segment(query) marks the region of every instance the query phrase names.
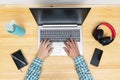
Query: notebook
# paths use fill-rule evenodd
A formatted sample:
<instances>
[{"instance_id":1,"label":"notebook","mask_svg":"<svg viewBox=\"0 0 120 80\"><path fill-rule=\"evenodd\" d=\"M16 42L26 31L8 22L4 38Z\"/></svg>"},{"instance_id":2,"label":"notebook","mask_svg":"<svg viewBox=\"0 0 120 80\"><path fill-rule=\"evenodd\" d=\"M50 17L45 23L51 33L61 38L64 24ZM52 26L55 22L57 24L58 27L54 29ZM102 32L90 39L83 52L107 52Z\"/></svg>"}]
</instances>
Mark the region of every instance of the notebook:
<instances>
[{"instance_id":1,"label":"notebook","mask_svg":"<svg viewBox=\"0 0 120 80\"><path fill-rule=\"evenodd\" d=\"M22 50L19 50L17 51L12 54L11 55L12 58L18 69L20 69L27 65L28 63L21 51Z\"/></svg>"}]
</instances>

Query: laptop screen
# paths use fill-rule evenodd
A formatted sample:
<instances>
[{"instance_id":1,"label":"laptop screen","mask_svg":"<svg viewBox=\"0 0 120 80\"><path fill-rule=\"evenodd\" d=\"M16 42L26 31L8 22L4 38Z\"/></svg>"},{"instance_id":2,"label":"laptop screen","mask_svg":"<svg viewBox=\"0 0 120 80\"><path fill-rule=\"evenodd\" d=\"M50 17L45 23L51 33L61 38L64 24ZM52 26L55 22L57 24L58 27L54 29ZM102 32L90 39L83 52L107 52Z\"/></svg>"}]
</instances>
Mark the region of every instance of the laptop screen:
<instances>
[{"instance_id":1,"label":"laptop screen","mask_svg":"<svg viewBox=\"0 0 120 80\"><path fill-rule=\"evenodd\" d=\"M57 24L75 24L82 25L82 24L90 10L90 8L30 8L30 10L34 18L39 26L42 25L47 24L45 25L50 24L52 25Z\"/></svg>"}]
</instances>

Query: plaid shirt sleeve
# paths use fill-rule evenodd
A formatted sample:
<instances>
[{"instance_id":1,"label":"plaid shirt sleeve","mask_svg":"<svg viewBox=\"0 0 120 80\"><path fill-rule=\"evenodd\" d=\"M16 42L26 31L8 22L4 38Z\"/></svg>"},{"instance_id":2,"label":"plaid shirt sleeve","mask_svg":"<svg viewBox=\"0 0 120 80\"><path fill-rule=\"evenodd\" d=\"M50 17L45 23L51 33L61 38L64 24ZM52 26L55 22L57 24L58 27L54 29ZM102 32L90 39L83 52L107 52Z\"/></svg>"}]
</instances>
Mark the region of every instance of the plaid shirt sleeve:
<instances>
[{"instance_id":1,"label":"plaid shirt sleeve","mask_svg":"<svg viewBox=\"0 0 120 80\"><path fill-rule=\"evenodd\" d=\"M24 80L39 80L39 77L41 72L41 68L43 61L41 59L37 58L35 58L29 68L26 76Z\"/></svg>"},{"instance_id":2,"label":"plaid shirt sleeve","mask_svg":"<svg viewBox=\"0 0 120 80\"><path fill-rule=\"evenodd\" d=\"M80 80L93 80L93 78L90 72L90 70L89 70L87 65L85 61L82 56L78 56L78 57L74 59L75 64L78 75Z\"/></svg>"}]
</instances>

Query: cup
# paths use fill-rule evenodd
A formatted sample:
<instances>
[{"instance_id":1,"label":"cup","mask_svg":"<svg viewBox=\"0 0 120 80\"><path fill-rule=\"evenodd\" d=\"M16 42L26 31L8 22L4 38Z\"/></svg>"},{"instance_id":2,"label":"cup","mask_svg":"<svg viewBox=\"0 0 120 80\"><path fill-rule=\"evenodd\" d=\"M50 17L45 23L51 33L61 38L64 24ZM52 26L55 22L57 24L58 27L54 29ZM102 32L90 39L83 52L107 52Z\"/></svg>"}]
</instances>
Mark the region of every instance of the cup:
<instances>
[{"instance_id":1,"label":"cup","mask_svg":"<svg viewBox=\"0 0 120 80\"><path fill-rule=\"evenodd\" d=\"M11 21L10 23L6 25L6 28L9 33L19 36L24 36L25 34L25 29L15 23L15 21Z\"/></svg>"}]
</instances>

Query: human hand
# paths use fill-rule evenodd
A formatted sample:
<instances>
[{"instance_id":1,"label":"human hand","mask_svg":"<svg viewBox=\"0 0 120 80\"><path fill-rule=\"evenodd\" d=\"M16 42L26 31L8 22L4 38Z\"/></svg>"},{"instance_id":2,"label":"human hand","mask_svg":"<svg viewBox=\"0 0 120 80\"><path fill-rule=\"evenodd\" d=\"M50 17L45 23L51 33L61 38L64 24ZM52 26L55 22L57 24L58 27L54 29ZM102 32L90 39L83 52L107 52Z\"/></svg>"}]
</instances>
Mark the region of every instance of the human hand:
<instances>
[{"instance_id":1,"label":"human hand","mask_svg":"<svg viewBox=\"0 0 120 80\"><path fill-rule=\"evenodd\" d=\"M77 42L71 38L65 42L64 43L66 47L64 47L64 49L68 56L72 58L73 59L74 59L80 55L80 53L78 47Z\"/></svg>"},{"instance_id":2,"label":"human hand","mask_svg":"<svg viewBox=\"0 0 120 80\"><path fill-rule=\"evenodd\" d=\"M47 39L42 41L41 42L37 55L37 57L43 60L49 56L52 52L53 51L52 42L51 43L49 39Z\"/></svg>"}]
</instances>

